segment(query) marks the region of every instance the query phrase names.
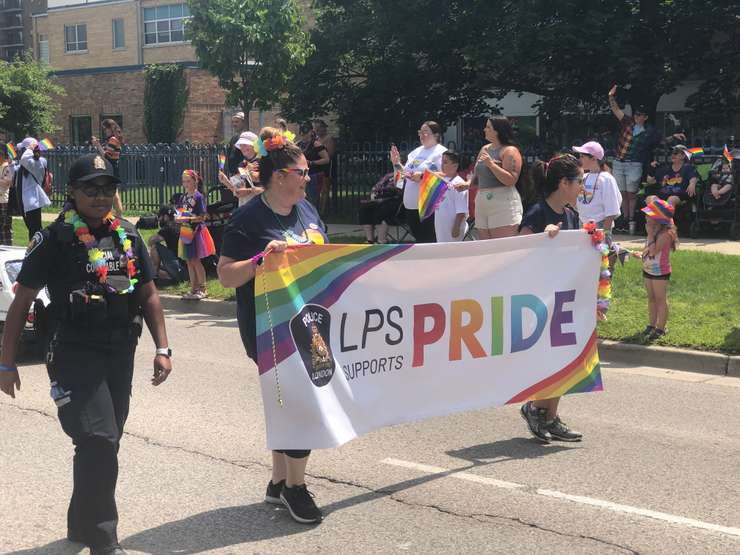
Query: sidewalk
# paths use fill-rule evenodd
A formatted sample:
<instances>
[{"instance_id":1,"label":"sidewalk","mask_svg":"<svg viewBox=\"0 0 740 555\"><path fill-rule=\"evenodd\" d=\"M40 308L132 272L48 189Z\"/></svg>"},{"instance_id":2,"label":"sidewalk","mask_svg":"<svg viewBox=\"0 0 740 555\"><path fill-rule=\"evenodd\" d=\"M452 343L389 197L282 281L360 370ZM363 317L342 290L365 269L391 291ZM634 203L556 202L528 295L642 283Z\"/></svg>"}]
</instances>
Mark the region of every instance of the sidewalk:
<instances>
[{"instance_id":1,"label":"sidewalk","mask_svg":"<svg viewBox=\"0 0 740 555\"><path fill-rule=\"evenodd\" d=\"M680 237L680 249L694 250L740 256L740 241L734 241L727 239L693 239ZM352 224L334 224L330 223L328 225L330 238L334 236L351 236L364 237L364 233L360 225ZM645 240L643 236L633 236L622 234L615 234L614 239L624 247L633 250L642 250Z\"/></svg>"}]
</instances>

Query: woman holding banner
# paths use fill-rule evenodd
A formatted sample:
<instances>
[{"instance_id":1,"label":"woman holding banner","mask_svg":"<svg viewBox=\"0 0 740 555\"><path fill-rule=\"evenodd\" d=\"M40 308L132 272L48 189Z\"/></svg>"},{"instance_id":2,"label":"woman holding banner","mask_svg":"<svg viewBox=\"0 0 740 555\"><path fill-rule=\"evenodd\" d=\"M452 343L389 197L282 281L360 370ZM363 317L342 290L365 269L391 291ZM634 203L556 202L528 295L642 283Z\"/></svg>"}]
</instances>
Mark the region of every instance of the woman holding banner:
<instances>
[{"instance_id":1,"label":"woman holding banner","mask_svg":"<svg viewBox=\"0 0 740 555\"><path fill-rule=\"evenodd\" d=\"M432 243L436 242L435 228L433 216L421 221L419 215L418 207L419 203L419 185L425 170L436 172L442 171L442 155L447 149L440 144L442 134L440 125L433 121L426 121L420 127L418 134L421 141L421 145L409 153L405 166L401 163L400 154L396 146L392 145L390 152L390 158L395 170L401 173L404 183L403 203L405 211L406 221L418 243Z\"/></svg>"},{"instance_id":2,"label":"woman holding banner","mask_svg":"<svg viewBox=\"0 0 740 555\"><path fill-rule=\"evenodd\" d=\"M255 144L259 159L259 174L265 191L251 200L234 213L225 231L218 271L220 281L224 286L237 288L237 316L241 337L248 355L256 362L257 350L254 284L258 256L273 251L283 251L289 245L326 243L325 227L316 210L306 199L306 187L309 180L308 162L300 148L281 134L280 130L268 127L261 130L259 140ZM305 485L305 470L310 450L278 450L272 452L273 467L265 498L268 503L285 505L293 519L301 523L312 524L322 521L322 514Z\"/></svg>"},{"instance_id":3,"label":"woman holding banner","mask_svg":"<svg viewBox=\"0 0 740 555\"><path fill-rule=\"evenodd\" d=\"M578 196L583 188L583 173L579 160L570 154L565 154L554 158L547 162L538 161L532 169L532 176L542 199L528 210L519 227L519 235L547 232L553 238L561 229L565 230L580 229L578 214L571 208L576 205ZM571 429L558 417L558 406L560 398L554 398L527 402L521 408L521 414L535 438L545 443L555 440L574 442L582 440L582 434Z\"/></svg>"}]
</instances>

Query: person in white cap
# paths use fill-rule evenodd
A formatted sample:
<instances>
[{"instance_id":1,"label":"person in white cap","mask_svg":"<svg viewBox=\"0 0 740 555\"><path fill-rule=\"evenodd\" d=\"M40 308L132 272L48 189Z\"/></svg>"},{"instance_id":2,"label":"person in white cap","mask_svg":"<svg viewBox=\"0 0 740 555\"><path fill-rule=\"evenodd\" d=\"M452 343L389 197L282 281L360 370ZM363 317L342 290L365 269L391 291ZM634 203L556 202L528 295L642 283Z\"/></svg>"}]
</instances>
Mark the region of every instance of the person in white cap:
<instances>
[{"instance_id":1,"label":"person in white cap","mask_svg":"<svg viewBox=\"0 0 740 555\"><path fill-rule=\"evenodd\" d=\"M584 173L583 189L577 198L577 204L576 208L581 222L595 221L598 227L608 232L612 230L615 219L620 216L620 207L623 200L615 178L610 173L601 171L600 161L604 159L604 148L597 142L591 141L579 146L573 146L572 149L579 157Z\"/></svg>"},{"instance_id":2,"label":"person in white cap","mask_svg":"<svg viewBox=\"0 0 740 555\"><path fill-rule=\"evenodd\" d=\"M26 137L17 147L18 152L22 153L19 160L20 170L16 178L19 182L20 187L16 190L18 199L21 203L20 211L27 228L30 241L36 233L42 229L41 211L44 207L49 206L51 202L43 188L47 171L47 159L42 157L38 140L32 137Z\"/></svg>"},{"instance_id":3,"label":"person in white cap","mask_svg":"<svg viewBox=\"0 0 740 555\"><path fill-rule=\"evenodd\" d=\"M234 114L231 119L232 127L235 133L230 140L227 148L226 157L226 164L225 169L226 173L229 177L238 173L238 168L243 161L243 156L240 150L236 145L241 135L245 130L245 113L240 111Z\"/></svg>"},{"instance_id":4,"label":"person in white cap","mask_svg":"<svg viewBox=\"0 0 740 555\"><path fill-rule=\"evenodd\" d=\"M259 187L259 173L258 173L256 152L254 148L254 142L258 138L256 134L250 131L246 131L241 133L235 144L243 157L242 163L238 166L235 174L228 176L222 171L219 171L219 182L229 189L238 200L238 206L245 204L255 195L263 192L263 188Z\"/></svg>"}]
</instances>

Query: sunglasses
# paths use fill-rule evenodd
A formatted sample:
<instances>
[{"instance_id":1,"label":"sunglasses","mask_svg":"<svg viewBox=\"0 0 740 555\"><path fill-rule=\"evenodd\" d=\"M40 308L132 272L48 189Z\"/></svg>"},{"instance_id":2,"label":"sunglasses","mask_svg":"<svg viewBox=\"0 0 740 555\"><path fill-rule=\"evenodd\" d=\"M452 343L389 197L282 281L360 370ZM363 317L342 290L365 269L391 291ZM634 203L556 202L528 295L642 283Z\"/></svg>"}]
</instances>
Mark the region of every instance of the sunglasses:
<instances>
[{"instance_id":1,"label":"sunglasses","mask_svg":"<svg viewBox=\"0 0 740 555\"><path fill-rule=\"evenodd\" d=\"M303 178L307 177L309 174L309 169L307 168L303 169L291 168L283 168L278 171L280 171L284 173L290 173L298 175Z\"/></svg>"},{"instance_id":2,"label":"sunglasses","mask_svg":"<svg viewBox=\"0 0 740 555\"><path fill-rule=\"evenodd\" d=\"M113 184L109 184L101 186L93 185L88 185L76 188L80 191L87 197L90 198L94 198L98 196L109 197L113 197L117 190L117 185Z\"/></svg>"}]
</instances>

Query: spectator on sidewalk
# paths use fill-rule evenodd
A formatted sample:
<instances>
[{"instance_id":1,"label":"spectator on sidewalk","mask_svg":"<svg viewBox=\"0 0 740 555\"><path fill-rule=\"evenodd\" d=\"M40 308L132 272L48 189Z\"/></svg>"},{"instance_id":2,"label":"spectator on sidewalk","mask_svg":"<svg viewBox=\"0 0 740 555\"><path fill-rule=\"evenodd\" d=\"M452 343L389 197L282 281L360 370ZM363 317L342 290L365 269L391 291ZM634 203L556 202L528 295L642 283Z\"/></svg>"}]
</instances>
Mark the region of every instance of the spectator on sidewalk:
<instances>
[{"instance_id":1,"label":"spectator on sidewalk","mask_svg":"<svg viewBox=\"0 0 740 555\"><path fill-rule=\"evenodd\" d=\"M604 157L604 149L598 142L590 141L581 146L574 146L573 149L577 154L585 173L584 178L583 189L578 196L576 208L581 222L585 223L592 220L596 223L598 227L608 232L612 230L615 219L619 216L622 197L615 179L611 174L602 170L601 161Z\"/></svg>"},{"instance_id":2,"label":"spectator on sidewalk","mask_svg":"<svg viewBox=\"0 0 740 555\"><path fill-rule=\"evenodd\" d=\"M372 188L369 199L360 199L359 212L359 221L365 232L367 243L386 244L389 224L394 221L399 209L402 198L402 191L395 186L394 173L389 173L382 177Z\"/></svg>"},{"instance_id":3,"label":"spectator on sidewalk","mask_svg":"<svg viewBox=\"0 0 740 555\"><path fill-rule=\"evenodd\" d=\"M314 130L312 122L306 122L301 125L300 130L300 140L298 144L308 162L309 168L309 176L310 180L306 188L307 198L318 210L321 191L322 190L325 167L328 168L330 164L330 159L326 148L318 138Z\"/></svg>"},{"instance_id":4,"label":"spectator on sidewalk","mask_svg":"<svg viewBox=\"0 0 740 555\"><path fill-rule=\"evenodd\" d=\"M234 134L230 140L227 148L225 173L230 177L238 173L238 169L244 161L244 157L241 151L236 145L240 137L246 126L245 121L245 113L240 111L234 114L231 121Z\"/></svg>"},{"instance_id":5,"label":"spectator on sidewalk","mask_svg":"<svg viewBox=\"0 0 740 555\"><path fill-rule=\"evenodd\" d=\"M8 156L7 160L4 148L0 152L0 244L5 245L12 245L12 218L9 205L9 193L13 183L13 179L15 171L13 161Z\"/></svg>"},{"instance_id":6,"label":"spectator on sidewalk","mask_svg":"<svg viewBox=\"0 0 740 555\"><path fill-rule=\"evenodd\" d=\"M220 183L230 190L238 200L238 206L244 205L254 196L264 191L259 185L259 181L258 162L256 152L253 145L258 138L256 134L250 131L244 131L234 145L240 149L244 159L236 174L228 177L224 172L219 171L218 178Z\"/></svg>"},{"instance_id":7,"label":"spectator on sidewalk","mask_svg":"<svg viewBox=\"0 0 740 555\"><path fill-rule=\"evenodd\" d=\"M323 182L320 194L319 203L319 211L321 215L325 215L328 206L329 196L337 194L334 189L337 147L337 141L333 136L329 135L328 126L324 120L319 119L315 121L314 129L318 139L325 146L330 162L322 168L323 176Z\"/></svg>"},{"instance_id":8,"label":"spectator on sidewalk","mask_svg":"<svg viewBox=\"0 0 740 555\"><path fill-rule=\"evenodd\" d=\"M608 94L608 100L610 108L620 124L620 130L618 138L613 169L613 173L623 197L622 214L627 223L627 227L630 233L634 234L636 225L635 221L636 195L641 185L644 167L652 160L653 152L659 144L675 140L685 140L685 135L678 133L662 138L659 131L652 125L648 123L648 115L646 105L634 105L632 116L626 115L619 106L616 99L617 85L613 85Z\"/></svg>"},{"instance_id":9,"label":"spectator on sidewalk","mask_svg":"<svg viewBox=\"0 0 740 555\"><path fill-rule=\"evenodd\" d=\"M122 130L116 121L112 119L107 119L102 122L103 138L102 143L95 135L91 139L91 143L98 151L102 155L111 163L115 177L120 178L120 171L119 167L121 152L123 144ZM116 192L113 203L113 208L116 215L120 218L123 214L123 208L120 196L120 184L119 188Z\"/></svg>"},{"instance_id":10,"label":"spectator on sidewalk","mask_svg":"<svg viewBox=\"0 0 740 555\"><path fill-rule=\"evenodd\" d=\"M647 180L648 184L655 184L658 188L655 194L646 197L646 204L653 202L656 197L666 201L675 209L680 203L688 200L696 195L696 188L699 176L695 168L690 162L690 153L684 145L676 145L673 149L671 155L671 163L657 167L654 178L648 176Z\"/></svg>"},{"instance_id":11,"label":"spectator on sidewalk","mask_svg":"<svg viewBox=\"0 0 740 555\"><path fill-rule=\"evenodd\" d=\"M176 211L171 206L162 206L157 216L158 225L160 226L157 232L149 238L148 242L149 252L153 268L155 272L155 278L163 278L170 277L161 270L161 258L156 245L164 243L165 247L176 257L178 256L179 228L175 221L176 215Z\"/></svg>"},{"instance_id":12,"label":"spectator on sidewalk","mask_svg":"<svg viewBox=\"0 0 740 555\"><path fill-rule=\"evenodd\" d=\"M35 138L27 137L18 146L17 150L22 152L19 164L20 168L16 173L15 184L19 192L17 196L20 204L20 210L27 228L29 240L42 229L41 212L43 208L52 204L43 188L47 170L47 161L41 154L39 143Z\"/></svg>"}]
</instances>

